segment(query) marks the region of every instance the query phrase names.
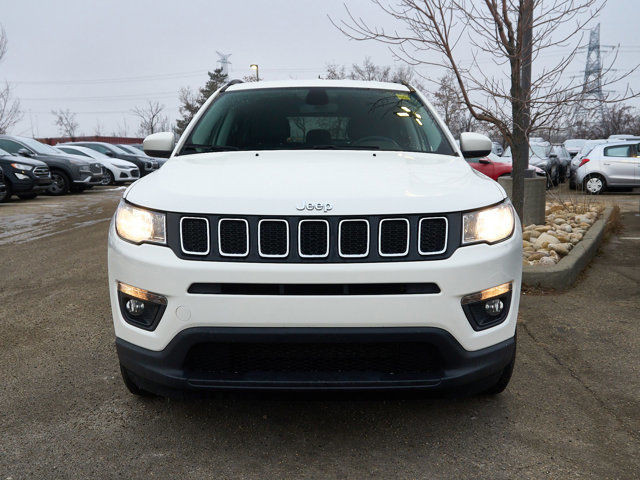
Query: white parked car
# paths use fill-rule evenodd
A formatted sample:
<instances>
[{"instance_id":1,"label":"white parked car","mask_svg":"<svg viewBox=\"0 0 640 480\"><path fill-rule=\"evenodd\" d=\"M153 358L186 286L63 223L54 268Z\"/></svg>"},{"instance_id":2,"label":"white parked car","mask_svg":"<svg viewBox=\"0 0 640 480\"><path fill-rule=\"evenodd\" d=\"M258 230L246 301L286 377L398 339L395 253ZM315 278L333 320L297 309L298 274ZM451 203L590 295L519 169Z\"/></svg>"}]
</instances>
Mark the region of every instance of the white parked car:
<instances>
[{"instance_id":1,"label":"white parked car","mask_svg":"<svg viewBox=\"0 0 640 480\"><path fill-rule=\"evenodd\" d=\"M117 349L124 381L132 393L181 394L184 390L202 392L215 389L459 389L497 393L507 386L515 360L515 334L521 283L521 225L503 189L497 183L472 169L463 158L488 155L492 142L482 134L462 133L459 146L423 95L404 85L373 82L313 80L227 84L205 103L176 145L172 133L155 133L144 140L144 150L152 156L172 156L162 169L136 182L125 193L109 229L109 285Z\"/></svg>"},{"instance_id":2,"label":"white parked car","mask_svg":"<svg viewBox=\"0 0 640 480\"><path fill-rule=\"evenodd\" d=\"M104 167L104 174L102 184L105 185L120 184L137 180L141 176L137 166L131 162L124 160L110 157L92 149L85 147L73 145L59 144L54 147L65 153L79 156L88 157L93 159Z\"/></svg>"},{"instance_id":3,"label":"white parked car","mask_svg":"<svg viewBox=\"0 0 640 480\"><path fill-rule=\"evenodd\" d=\"M599 194L608 187L640 187L640 141L629 141L615 142L611 141L594 147L586 156L582 158L576 172L576 184L583 186L585 191L590 194Z\"/></svg>"}]
</instances>

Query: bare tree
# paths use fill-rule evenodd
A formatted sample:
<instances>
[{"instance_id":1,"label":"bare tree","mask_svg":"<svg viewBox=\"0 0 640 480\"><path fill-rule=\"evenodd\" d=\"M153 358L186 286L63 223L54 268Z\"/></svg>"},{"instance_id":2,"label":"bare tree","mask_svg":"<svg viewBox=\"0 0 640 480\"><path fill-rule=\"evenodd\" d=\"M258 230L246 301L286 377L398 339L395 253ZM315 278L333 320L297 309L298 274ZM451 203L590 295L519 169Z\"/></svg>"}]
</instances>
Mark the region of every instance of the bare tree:
<instances>
[{"instance_id":1,"label":"bare tree","mask_svg":"<svg viewBox=\"0 0 640 480\"><path fill-rule=\"evenodd\" d=\"M118 128L112 131L112 136L119 137L127 137L129 132L128 124L127 121L126 117L122 117L122 123L118 122L117 127Z\"/></svg>"},{"instance_id":2,"label":"bare tree","mask_svg":"<svg viewBox=\"0 0 640 480\"><path fill-rule=\"evenodd\" d=\"M103 123L98 119L97 121L96 119L96 124L94 128L94 135L99 137L104 135L104 131L105 131Z\"/></svg>"},{"instance_id":3,"label":"bare tree","mask_svg":"<svg viewBox=\"0 0 640 480\"><path fill-rule=\"evenodd\" d=\"M463 132L470 131L477 127L478 122L474 118L467 110L458 88L456 88L456 79L451 73L447 73L440 78L431 96L431 101L434 107L450 130L453 136L457 138Z\"/></svg>"},{"instance_id":4,"label":"bare tree","mask_svg":"<svg viewBox=\"0 0 640 480\"><path fill-rule=\"evenodd\" d=\"M524 171L528 165L528 135L536 129L548 125L572 109L581 96L584 85L564 74L575 57L581 40L580 33L602 8L606 0L397 0L392 4L387 0L372 0L373 5L390 19L387 27L372 25L346 8L348 19L333 24L350 38L358 40L375 40L389 45L396 58L410 65L425 65L439 67L452 74L465 106L476 120L493 125L512 148L514 161L512 199L516 210L522 219L524 196ZM545 51L558 47L569 48L569 52L551 65L538 69L532 79L531 66ZM626 92L606 101L617 102L636 95L627 87ZM608 85L627 77L635 68L602 83ZM482 68L481 64L492 64L492 69Z\"/></svg>"},{"instance_id":5,"label":"bare tree","mask_svg":"<svg viewBox=\"0 0 640 480\"><path fill-rule=\"evenodd\" d=\"M165 107L156 101L154 102L149 100L146 106L140 107L136 107L131 111L140 119L139 130L138 130L141 135L149 135L161 131L163 127L168 127L168 119L163 113Z\"/></svg>"},{"instance_id":6,"label":"bare tree","mask_svg":"<svg viewBox=\"0 0 640 480\"><path fill-rule=\"evenodd\" d=\"M74 139L76 136L79 125L76 119L76 114L72 112L68 109L64 110L60 109L61 110L52 110L52 115L56 116L55 124L58 128L60 135Z\"/></svg>"},{"instance_id":7,"label":"bare tree","mask_svg":"<svg viewBox=\"0 0 640 480\"><path fill-rule=\"evenodd\" d=\"M13 98L10 85L5 81L4 86L0 87L0 134L4 134L22 119L22 113L20 109L20 103L18 99ZM0 24L0 60L1 62L7 51L8 45L8 39L4 27Z\"/></svg>"},{"instance_id":8,"label":"bare tree","mask_svg":"<svg viewBox=\"0 0 640 480\"><path fill-rule=\"evenodd\" d=\"M346 73L346 67L335 64L327 64L324 79L347 79L369 81L374 81L404 83L415 83L413 72L410 66L406 65L393 69L389 66L381 66L374 64L370 57L366 57L361 65L356 64L352 64L350 72Z\"/></svg>"}]
</instances>

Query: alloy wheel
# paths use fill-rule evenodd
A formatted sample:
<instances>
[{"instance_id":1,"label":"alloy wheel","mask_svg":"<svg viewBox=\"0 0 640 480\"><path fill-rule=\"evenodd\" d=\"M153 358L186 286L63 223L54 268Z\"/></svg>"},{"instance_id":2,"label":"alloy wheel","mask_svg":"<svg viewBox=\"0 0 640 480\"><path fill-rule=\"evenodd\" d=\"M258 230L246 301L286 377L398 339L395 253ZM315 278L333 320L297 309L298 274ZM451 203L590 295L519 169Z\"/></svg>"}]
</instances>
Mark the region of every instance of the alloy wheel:
<instances>
[{"instance_id":1,"label":"alloy wheel","mask_svg":"<svg viewBox=\"0 0 640 480\"><path fill-rule=\"evenodd\" d=\"M52 183L49 187L49 192L55 195L61 193L65 190L66 186L66 180L61 174L57 173L51 173Z\"/></svg>"}]
</instances>

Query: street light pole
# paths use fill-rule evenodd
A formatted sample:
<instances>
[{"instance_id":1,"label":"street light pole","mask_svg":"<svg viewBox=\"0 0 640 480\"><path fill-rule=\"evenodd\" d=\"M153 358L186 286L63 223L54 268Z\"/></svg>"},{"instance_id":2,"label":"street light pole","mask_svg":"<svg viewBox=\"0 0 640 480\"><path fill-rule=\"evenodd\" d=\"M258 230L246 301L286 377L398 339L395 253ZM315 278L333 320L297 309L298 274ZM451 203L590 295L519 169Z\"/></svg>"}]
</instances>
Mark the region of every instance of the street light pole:
<instances>
[{"instance_id":1,"label":"street light pole","mask_svg":"<svg viewBox=\"0 0 640 480\"><path fill-rule=\"evenodd\" d=\"M256 74L256 81L260 82L259 77L259 68L258 64L251 64L250 67L251 69L255 70Z\"/></svg>"}]
</instances>

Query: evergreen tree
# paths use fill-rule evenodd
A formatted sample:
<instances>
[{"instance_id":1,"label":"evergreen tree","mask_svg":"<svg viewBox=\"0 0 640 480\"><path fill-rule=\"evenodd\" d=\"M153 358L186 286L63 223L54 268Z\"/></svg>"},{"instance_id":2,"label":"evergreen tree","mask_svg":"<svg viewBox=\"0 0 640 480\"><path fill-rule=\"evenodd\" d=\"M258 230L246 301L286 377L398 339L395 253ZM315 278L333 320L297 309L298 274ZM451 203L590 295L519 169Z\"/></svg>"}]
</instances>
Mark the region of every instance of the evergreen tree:
<instances>
[{"instance_id":1,"label":"evergreen tree","mask_svg":"<svg viewBox=\"0 0 640 480\"><path fill-rule=\"evenodd\" d=\"M179 95L181 104L179 110L182 117L176 121L175 131L178 135L182 134L190 122L201 107L213 93L224 85L227 81L227 75L222 73L222 69L218 68L212 72L208 72L209 78L204 86L200 88L197 94L187 87L181 88Z\"/></svg>"}]
</instances>

